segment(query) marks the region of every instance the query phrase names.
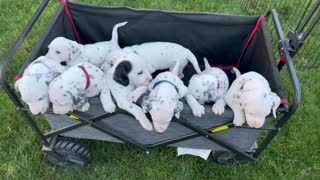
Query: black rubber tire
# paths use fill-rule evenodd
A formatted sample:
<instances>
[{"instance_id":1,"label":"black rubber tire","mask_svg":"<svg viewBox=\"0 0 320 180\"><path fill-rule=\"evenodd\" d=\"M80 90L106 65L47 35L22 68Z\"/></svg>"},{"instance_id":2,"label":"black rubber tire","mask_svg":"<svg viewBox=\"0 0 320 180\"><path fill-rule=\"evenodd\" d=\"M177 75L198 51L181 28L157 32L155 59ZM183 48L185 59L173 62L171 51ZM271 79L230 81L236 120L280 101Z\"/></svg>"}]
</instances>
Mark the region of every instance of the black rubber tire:
<instances>
[{"instance_id":1,"label":"black rubber tire","mask_svg":"<svg viewBox=\"0 0 320 180\"><path fill-rule=\"evenodd\" d=\"M217 163L222 164L231 164L236 162L236 154L233 153L228 151L215 151L213 154L213 158Z\"/></svg>"},{"instance_id":2,"label":"black rubber tire","mask_svg":"<svg viewBox=\"0 0 320 180\"><path fill-rule=\"evenodd\" d=\"M69 139L65 139L61 138L63 139L58 139L53 147L53 148L52 152L45 152L45 159L50 163L57 166L62 167L73 168L85 166L89 161L90 156L90 152L88 148L84 146L79 143Z\"/></svg>"}]
</instances>

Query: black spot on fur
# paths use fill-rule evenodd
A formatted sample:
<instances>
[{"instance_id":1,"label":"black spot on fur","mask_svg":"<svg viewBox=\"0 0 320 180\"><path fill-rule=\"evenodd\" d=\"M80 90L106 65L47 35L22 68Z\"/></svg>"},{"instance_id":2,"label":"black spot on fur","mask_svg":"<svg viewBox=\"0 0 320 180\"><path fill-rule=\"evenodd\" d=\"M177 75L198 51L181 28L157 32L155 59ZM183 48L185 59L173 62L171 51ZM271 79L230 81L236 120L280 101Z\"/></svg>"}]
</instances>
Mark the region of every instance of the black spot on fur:
<instances>
[{"instance_id":1,"label":"black spot on fur","mask_svg":"<svg viewBox=\"0 0 320 180\"><path fill-rule=\"evenodd\" d=\"M242 107L242 103L240 103L241 108Z\"/></svg>"},{"instance_id":2,"label":"black spot on fur","mask_svg":"<svg viewBox=\"0 0 320 180\"><path fill-rule=\"evenodd\" d=\"M238 95L236 95L237 99L240 99L240 95L236 94Z\"/></svg>"},{"instance_id":3,"label":"black spot on fur","mask_svg":"<svg viewBox=\"0 0 320 180\"><path fill-rule=\"evenodd\" d=\"M64 88L62 87L64 86L60 86L60 89Z\"/></svg>"},{"instance_id":4,"label":"black spot on fur","mask_svg":"<svg viewBox=\"0 0 320 180\"><path fill-rule=\"evenodd\" d=\"M118 83L124 86L128 86L129 84L129 80L128 75L131 71L132 69L132 65L129 61L125 60L120 63L119 63L115 69L114 76L113 74L113 79Z\"/></svg>"},{"instance_id":5,"label":"black spot on fur","mask_svg":"<svg viewBox=\"0 0 320 180\"><path fill-rule=\"evenodd\" d=\"M264 93L264 98L268 97L267 96L267 93Z\"/></svg>"},{"instance_id":6,"label":"black spot on fur","mask_svg":"<svg viewBox=\"0 0 320 180\"><path fill-rule=\"evenodd\" d=\"M138 52L136 51L132 51L136 54L138 54Z\"/></svg>"},{"instance_id":7,"label":"black spot on fur","mask_svg":"<svg viewBox=\"0 0 320 180\"><path fill-rule=\"evenodd\" d=\"M244 84L242 84L240 88L240 90L243 90L244 86Z\"/></svg>"}]
</instances>

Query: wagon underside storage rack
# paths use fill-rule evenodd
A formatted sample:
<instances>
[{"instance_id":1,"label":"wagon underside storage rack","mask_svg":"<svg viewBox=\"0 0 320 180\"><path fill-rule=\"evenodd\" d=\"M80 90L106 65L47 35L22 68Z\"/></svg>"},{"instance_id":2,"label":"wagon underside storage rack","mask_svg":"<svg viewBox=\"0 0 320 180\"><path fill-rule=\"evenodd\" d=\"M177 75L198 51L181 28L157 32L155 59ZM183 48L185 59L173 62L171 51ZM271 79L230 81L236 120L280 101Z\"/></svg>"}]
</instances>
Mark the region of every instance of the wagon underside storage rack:
<instances>
[{"instance_id":1,"label":"wagon underside storage rack","mask_svg":"<svg viewBox=\"0 0 320 180\"><path fill-rule=\"evenodd\" d=\"M161 41L174 42L182 45L191 50L199 60L206 56L213 65L226 69L237 67L243 73L250 71L255 71L263 75L268 81L273 92L277 93L282 98L282 104L276 112L280 116L273 127L270 122L274 119L270 114L266 119L266 123L262 128L236 127L232 124L233 112L228 107L222 116L214 115L210 106L206 105L206 114L200 118L194 117L189 107L185 105L180 119L174 119L167 131L161 134L145 131L133 117L119 108L115 113L108 114L103 111L99 98L95 97L90 99L91 106L88 112L75 112L64 115L55 115L49 109L45 116L51 127L51 131L46 133L42 132L6 77L6 67L47 5L49 0L42 3L29 23L12 47L0 63L1 83L5 91L10 97L43 144L45 152L50 155L51 161L67 158L66 162L57 165L68 166L68 157L56 148L63 147L61 142L58 147L56 136L61 136L85 139L92 139L128 143L149 153L154 148L166 145L176 147L182 147L204 149L211 149L217 152L232 152L229 158L240 157L254 162L258 162L257 158L281 129L295 111L300 103L300 87L296 73L278 17L275 10L266 18L274 22L279 40L279 50L285 61L294 92L294 96L290 104L286 99L285 93L272 49L265 18L254 16L237 16L203 13L182 13L151 10L139 10L122 7L99 7L63 1L50 23L18 75L21 75L26 66L38 57L45 54L48 45L55 37L62 36L85 44L108 40L111 36L111 30L114 24L124 21L128 21L127 25L119 30L119 43L121 47L155 41ZM187 82L194 73L193 67L186 67L184 81ZM257 148L255 144L264 129L268 132ZM87 159L88 153L83 150L77 154ZM83 164L70 159L76 166ZM69 141L63 145L71 145Z\"/></svg>"}]
</instances>

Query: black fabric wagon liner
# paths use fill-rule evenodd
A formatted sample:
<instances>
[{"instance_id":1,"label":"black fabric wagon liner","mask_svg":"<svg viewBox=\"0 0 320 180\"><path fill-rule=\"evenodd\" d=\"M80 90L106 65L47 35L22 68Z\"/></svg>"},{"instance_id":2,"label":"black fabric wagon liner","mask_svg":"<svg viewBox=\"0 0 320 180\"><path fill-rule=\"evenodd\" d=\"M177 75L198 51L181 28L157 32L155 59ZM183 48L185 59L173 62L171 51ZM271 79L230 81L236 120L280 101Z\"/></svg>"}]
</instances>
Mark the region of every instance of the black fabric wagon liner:
<instances>
[{"instance_id":1,"label":"black fabric wagon liner","mask_svg":"<svg viewBox=\"0 0 320 180\"><path fill-rule=\"evenodd\" d=\"M158 10L141 10L124 7L100 7L63 1L65 8L61 5L19 73L20 76L24 69L34 60L38 57L46 54L48 45L54 38L61 36L86 44L110 40L113 26L118 23L128 21L128 24L118 29L119 45L123 47L150 42L160 41L177 43L191 50L197 58L201 66L203 62L203 57L207 58L212 66L220 67L225 70L232 81L234 77L230 74L231 67L236 67L243 73L255 70L267 79L273 92L277 93L282 100L283 104L278 110L278 114L288 113L287 102L279 71L274 58L266 21L263 16L241 16L205 13L190 13L170 12ZM30 115L24 114L27 120L45 145L49 147L46 139L56 135L86 139L92 139L116 142L126 142L148 151L157 146L166 145L192 148L231 151L256 160L244 152L254 152L253 146L262 133L273 119L272 115L267 117L264 127L260 129L245 127L232 127L233 113L227 106L225 113L220 116L214 114L211 109L212 105L206 105L206 114L200 118L194 117L188 105L185 104L180 120L176 119L171 123L167 131L161 134L145 131L135 119L119 109L113 114L106 115L97 96L89 100L91 105L89 111L84 113L76 112L65 115L57 115L49 112L44 115L53 130L43 135ZM183 72L185 76L183 80L187 86L190 78L195 72L192 66L188 65ZM19 99L11 90L5 89L19 108L23 109ZM289 68L291 75L296 75L289 54L284 50L285 57L290 60ZM274 136L280 128L270 128L275 132L268 135ZM265 146L271 141L272 137L265 140ZM295 109L284 117L288 119ZM280 24L275 20L277 28L281 29ZM6 85L1 77L2 84ZM280 39L284 37L279 34Z\"/></svg>"}]
</instances>

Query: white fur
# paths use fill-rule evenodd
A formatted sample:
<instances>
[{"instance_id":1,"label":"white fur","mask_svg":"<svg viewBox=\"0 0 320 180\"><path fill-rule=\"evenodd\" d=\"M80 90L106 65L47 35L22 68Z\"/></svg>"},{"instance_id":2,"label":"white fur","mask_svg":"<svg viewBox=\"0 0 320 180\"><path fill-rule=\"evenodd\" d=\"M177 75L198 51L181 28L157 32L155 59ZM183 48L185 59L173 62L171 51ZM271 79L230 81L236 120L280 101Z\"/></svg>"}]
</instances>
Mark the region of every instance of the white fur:
<instances>
[{"instance_id":1,"label":"white fur","mask_svg":"<svg viewBox=\"0 0 320 180\"><path fill-rule=\"evenodd\" d=\"M167 71L159 74L157 76L149 85L150 94L143 99L142 107L145 112L149 112L152 118L153 123L154 127L157 132L162 133L167 129L171 121L173 116L180 118L180 113L183 109L183 103L179 100L184 97L188 97L186 102L192 102L191 106L194 115L201 117L205 110L203 106L198 103L189 93L187 88L177 75L178 71L179 64L176 64L176 67L173 68L172 72ZM166 80L166 82L162 82L155 87L154 87L157 82L164 81L162 80Z\"/></svg>"},{"instance_id":2,"label":"white fur","mask_svg":"<svg viewBox=\"0 0 320 180\"><path fill-rule=\"evenodd\" d=\"M65 71L65 67L64 67L59 63L44 56L40 56L27 67L24 72L22 78L16 81L14 86L16 91L20 92L22 100L27 103L32 114L37 114L41 113L41 114L45 113L49 105L48 87L50 82L57 76L61 74L61 73Z\"/></svg>"},{"instance_id":3,"label":"white fur","mask_svg":"<svg viewBox=\"0 0 320 180\"><path fill-rule=\"evenodd\" d=\"M178 71L178 75L181 79L183 76L183 71L184 67L188 64L188 62L192 63L197 73L200 73L201 71L199 67L198 62L196 58L192 52L188 49L180 45L175 43L165 42L151 42L147 43L144 43L140 45L129 46L119 50L114 51L108 55L107 60L101 67L106 72L112 65L115 60L119 57L127 53L135 53L139 55L146 60L149 66L148 67L150 74L158 70L168 69L171 70L178 62L179 64Z\"/></svg>"},{"instance_id":4,"label":"white fur","mask_svg":"<svg viewBox=\"0 0 320 180\"><path fill-rule=\"evenodd\" d=\"M229 81L227 76L224 71L218 68L212 67L209 65L208 61L204 58L205 65L205 69L202 73L193 75L189 82L189 84L188 88L190 92L200 103L200 104L204 104L206 102L215 102L215 103L212 108L212 111L216 114L220 115L224 113L226 103L225 102L224 97L228 89L229 85ZM236 68L236 74L240 73L239 72Z\"/></svg>"},{"instance_id":5,"label":"white fur","mask_svg":"<svg viewBox=\"0 0 320 180\"><path fill-rule=\"evenodd\" d=\"M91 105L88 102L88 97L92 97L98 95L102 89L103 85L104 75L102 71L97 67L89 63L80 63L70 68L58 77L57 77L50 83L49 88L49 96L51 103L52 101L53 109L54 113L59 114L65 114L72 110L87 111ZM79 66L83 66L87 72L90 77L90 85L86 90L87 82L86 76L84 72Z\"/></svg>"},{"instance_id":6,"label":"white fur","mask_svg":"<svg viewBox=\"0 0 320 180\"><path fill-rule=\"evenodd\" d=\"M118 36L117 31L119 27L124 26L128 22L123 22L115 25L112 32L112 37L110 41L99 42L92 44L87 44L85 45L79 44L75 41L70 40L63 37L58 37L53 40L48 46L49 50L46 56L47 56L60 62L65 61L68 66L73 66L82 62L88 62L96 66L100 67L106 60L107 55L115 50L120 49L118 42Z\"/></svg>"},{"instance_id":7,"label":"white fur","mask_svg":"<svg viewBox=\"0 0 320 180\"><path fill-rule=\"evenodd\" d=\"M242 75L235 80L232 84L225 97L226 102L229 107L233 110L234 114L234 118L233 123L237 126L242 126L247 120L247 124L251 127L259 128L263 126L266 116L272 111L275 118L276 114L275 113L280 104L280 97L271 91L268 82L264 77L259 74L255 72L249 72Z\"/></svg>"},{"instance_id":8,"label":"white fur","mask_svg":"<svg viewBox=\"0 0 320 180\"><path fill-rule=\"evenodd\" d=\"M100 96L103 107L106 112L110 113L114 112L116 107L113 101L112 102L111 93L114 98L119 108L126 110L136 118L144 129L151 131L152 129L152 125L140 107L133 103L128 100L129 94L137 88L141 88L146 89L146 87L152 79L151 75L148 71L144 59L137 55L133 53L124 56L115 61L114 65L107 73L105 81L106 86L102 91ZM120 83L115 80L115 76L117 68L125 62L129 62L132 67L131 71L126 75L128 75L129 83L128 85L124 85Z\"/></svg>"}]
</instances>

